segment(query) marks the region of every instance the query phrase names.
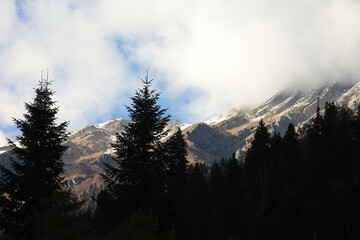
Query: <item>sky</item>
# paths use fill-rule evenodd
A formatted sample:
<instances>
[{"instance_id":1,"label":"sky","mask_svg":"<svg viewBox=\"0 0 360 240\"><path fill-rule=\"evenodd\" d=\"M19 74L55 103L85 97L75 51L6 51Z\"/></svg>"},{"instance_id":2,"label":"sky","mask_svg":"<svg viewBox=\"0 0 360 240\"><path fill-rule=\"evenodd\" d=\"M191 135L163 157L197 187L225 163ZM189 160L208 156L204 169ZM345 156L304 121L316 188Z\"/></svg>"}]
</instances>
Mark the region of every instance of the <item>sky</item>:
<instances>
[{"instance_id":1,"label":"sky","mask_svg":"<svg viewBox=\"0 0 360 240\"><path fill-rule=\"evenodd\" d=\"M0 145L5 144L5 137L17 134L12 118L22 118L25 102L31 101L42 72L49 70L49 79L54 80L52 88L56 92L54 96L60 106L59 121L70 121L70 128L76 130L88 125L119 117L128 118L124 105L130 105L130 98L140 86L147 69L154 88L161 93L159 103L176 119L189 123L201 121L235 108L251 108L266 100L281 89L301 83L305 85L327 80L360 79L360 0L215 0L60 0L0 0Z\"/></svg>"}]
</instances>

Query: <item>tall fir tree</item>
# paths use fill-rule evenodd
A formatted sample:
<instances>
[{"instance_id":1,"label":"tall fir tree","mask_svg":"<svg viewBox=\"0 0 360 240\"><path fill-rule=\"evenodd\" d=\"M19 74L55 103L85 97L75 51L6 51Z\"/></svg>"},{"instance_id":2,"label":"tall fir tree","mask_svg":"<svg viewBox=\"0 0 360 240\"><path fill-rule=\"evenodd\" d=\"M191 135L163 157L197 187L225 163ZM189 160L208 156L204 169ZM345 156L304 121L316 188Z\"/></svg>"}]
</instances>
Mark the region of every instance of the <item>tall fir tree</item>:
<instances>
[{"instance_id":1,"label":"tall fir tree","mask_svg":"<svg viewBox=\"0 0 360 240\"><path fill-rule=\"evenodd\" d=\"M261 119L255 131L251 145L246 154L244 166L244 170L245 198L247 213L250 218L248 222L250 230L248 233L248 237L252 239L262 239L266 234L265 229L268 227L263 224L267 209L266 195L268 182L269 152L269 146L270 136L263 120Z\"/></svg>"},{"instance_id":2,"label":"tall fir tree","mask_svg":"<svg viewBox=\"0 0 360 240\"><path fill-rule=\"evenodd\" d=\"M211 205L210 207L211 215L211 224L210 228L211 234L211 239L223 239L227 236L226 231L225 219L225 215L224 192L225 194L224 188L225 186L223 173L218 163L214 162L211 167L208 181L209 189L209 201Z\"/></svg>"},{"instance_id":3,"label":"tall fir tree","mask_svg":"<svg viewBox=\"0 0 360 240\"><path fill-rule=\"evenodd\" d=\"M187 198L187 202L188 222L187 236L183 239L210 239L211 232L209 231L210 221L210 217L211 217L209 209L210 205L209 198L209 192L206 175L208 171L207 165L201 163L197 163L194 165L189 166L189 186Z\"/></svg>"},{"instance_id":4,"label":"tall fir tree","mask_svg":"<svg viewBox=\"0 0 360 240\"><path fill-rule=\"evenodd\" d=\"M165 166L162 155L162 149L160 140L166 135L165 127L171 116L165 115L166 109L162 109L157 103L160 94L150 88L152 80L148 80L148 74L143 81L143 87L135 92L135 96L131 98L132 102L131 106L126 107L132 122L125 127L125 131L117 135L116 143L112 145L116 153L113 166L106 165L105 174L102 175L105 181L108 185L107 191L112 196L119 206L120 221L122 221L140 208L147 209L152 208L156 215L162 206L165 196L165 181L166 177Z\"/></svg>"},{"instance_id":5,"label":"tall fir tree","mask_svg":"<svg viewBox=\"0 0 360 240\"><path fill-rule=\"evenodd\" d=\"M224 171L224 200L223 198L224 205L226 224L225 229L228 237L240 237L242 234L244 229L243 225L244 209L244 193L242 173L242 168L238 160L235 156L234 152L232 156L227 160Z\"/></svg>"},{"instance_id":6,"label":"tall fir tree","mask_svg":"<svg viewBox=\"0 0 360 240\"><path fill-rule=\"evenodd\" d=\"M305 231L304 228L306 224L304 221L304 217L301 209L303 205L303 199L299 193L301 187L298 183L302 180L300 177L300 160L302 156L302 151L298 135L293 124L289 124L289 125L283 139L281 155L277 163L277 171L275 175L276 181L274 190L275 190L276 203L274 207L276 224L272 230L275 230L275 235L273 239L306 239Z\"/></svg>"},{"instance_id":7,"label":"tall fir tree","mask_svg":"<svg viewBox=\"0 0 360 240\"><path fill-rule=\"evenodd\" d=\"M187 226L186 203L186 197L188 186L188 179L187 168L189 163L186 157L187 155L187 145L180 128L178 128L176 132L162 145L163 151L162 155L164 159L166 171L166 208L163 213L163 218L160 219L160 223L164 228L175 229L177 235L180 240L184 237Z\"/></svg>"},{"instance_id":8,"label":"tall fir tree","mask_svg":"<svg viewBox=\"0 0 360 240\"><path fill-rule=\"evenodd\" d=\"M12 153L16 158L11 159L11 170L0 165L0 226L4 231L7 236L17 239L40 239L45 236L56 240L60 236L56 236L59 232L51 224L55 222L65 225L60 221L69 216L81 206L70 193L62 190L63 172L64 173L62 156L67 147L63 145L68 136L66 129L69 122L56 123L57 118L56 116L59 110L52 98L54 93L49 87L51 83L47 80L41 79L39 87L35 89L35 97L31 103L25 103L26 112L24 115L24 120L18 119L13 120L23 135L17 136L17 143L8 140L12 148ZM54 207L61 209L61 213L54 213ZM65 239L66 235L61 237Z\"/></svg>"},{"instance_id":9,"label":"tall fir tree","mask_svg":"<svg viewBox=\"0 0 360 240\"><path fill-rule=\"evenodd\" d=\"M268 166L269 183L267 189L267 199L266 199L269 211L269 214L267 218L268 223L269 239L276 239L279 231L278 222L278 217L276 212L278 197L280 190L278 175L278 169L280 164L278 164L282 161L283 143L283 139L279 132L275 131L271 137L269 141L269 168Z\"/></svg>"},{"instance_id":10,"label":"tall fir tree","mask_svg":"<svg viewBox=\"0 0 360 240\"><path fill-rule=\"evenodd\" d=\"M163 154L165 164L166 172L167 193L172 199L176 199L180 196L183 195L186 190L187 180L188 179L187 170L189 163L186 157L187 155L187 145L185 141L184 137L179 127L178 129L163 145Z\"/></svg>"}]
</instances>

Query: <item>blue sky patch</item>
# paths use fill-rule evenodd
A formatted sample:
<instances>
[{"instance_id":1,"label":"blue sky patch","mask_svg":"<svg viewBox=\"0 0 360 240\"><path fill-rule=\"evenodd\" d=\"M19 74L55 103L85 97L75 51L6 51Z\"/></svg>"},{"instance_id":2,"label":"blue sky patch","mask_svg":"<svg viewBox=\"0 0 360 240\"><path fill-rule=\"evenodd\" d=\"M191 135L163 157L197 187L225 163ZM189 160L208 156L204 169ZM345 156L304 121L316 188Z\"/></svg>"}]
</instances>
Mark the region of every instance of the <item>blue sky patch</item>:
<instances>
[{"instance_id":1,"label":"blue sky patch","mask_svg":"<svg viewBox=\"0 0 360 240\"><path fill-rule=\"evenodd\" d=\"M18 17L18 19L22 22L27 22L29 19L29 15L28 17L24 9L25 1L26 0L15 0L16 9L16 13Z\"/></svg>"},{"instance_id":2,"label":"blue sky patch","mask_svg":"<svg viewBox=\"0 0 360 240\"><path fill-rule=\"evenodd\" d=\"M130 70L133 72L138 73L142 69L140 64L134 60L133 54L132 50L138 47L138 43L134 41L127 40L123 38L117 38L113 40L117 49L119 54L123 56L125 60L127 60L128 65Z\"/></svg>"}]
</instances>

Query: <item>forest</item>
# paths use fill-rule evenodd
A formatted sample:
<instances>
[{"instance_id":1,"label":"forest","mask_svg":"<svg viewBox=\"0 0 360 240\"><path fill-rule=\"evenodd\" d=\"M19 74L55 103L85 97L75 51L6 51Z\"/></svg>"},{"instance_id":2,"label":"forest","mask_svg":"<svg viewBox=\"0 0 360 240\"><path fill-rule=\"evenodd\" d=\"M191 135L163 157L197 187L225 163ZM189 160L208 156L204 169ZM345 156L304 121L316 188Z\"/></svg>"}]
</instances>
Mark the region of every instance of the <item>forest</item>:
<instances>
[{"instance_id":1,"label":"forest","mask_svg":"<svg viewBox=\"0 0 360 240\"><path fill-rule=\"evenodd\" d=\"M253 133L253 138L244 156L239 159L235 157L220 159L209 166L202 163L190 164L187 159L186 141L180 129L164 141L168 133L164 129L171 116L158 103L160 94L150 86L152 82L146 74L142 88L137 90L131 100L131 105L126 107L132 122L126 127L124 132L117 134L116 141L112 146L115 151L112 164L107 164L102 175L105 186L93 200L96 204L89 206L84 200L80 200L70 191L64 190L64 164L62 157L67 148L63 144L69 136L67 130L68 122L57 123L57 115L59 108L54 100L50 82L42 79L35 91L35 96L31 102L25 104L24 119L13 119L21 134L17 138L17 143L8 139L12 149L11 169L0 165L0 239L18 239L41 240L45 239L136 240L172 240L176 239L203 240L285 240L360 239L360 106L355 112L344 106L327 103L324 109L317 108L316 114L308 124L297 128L290 123L285 134L269 131L261 119Z\"/></svg>"}]
</instances>

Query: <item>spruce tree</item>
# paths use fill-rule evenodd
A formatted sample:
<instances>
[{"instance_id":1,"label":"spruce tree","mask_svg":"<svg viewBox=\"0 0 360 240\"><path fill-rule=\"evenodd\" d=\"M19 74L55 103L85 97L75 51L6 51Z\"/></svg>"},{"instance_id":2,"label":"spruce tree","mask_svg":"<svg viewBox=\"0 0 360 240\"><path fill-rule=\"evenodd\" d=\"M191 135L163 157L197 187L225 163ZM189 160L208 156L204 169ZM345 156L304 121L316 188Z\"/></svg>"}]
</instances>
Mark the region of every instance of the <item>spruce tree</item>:
<instances>
[{"instance_id":1,"label":"spruce tree","mask_svg":"<svg viewBox=\"0 0 360 240\"><path fill-rule=\"evenodd\" d=\"M163 214L165 216L160 221L161 227L169 229L174 228L179 239L181 239L184 235L187 227L186 204L186 197L188 186L188 178L187 169L188 165L186 143L180 128L163 144L163 154L166 170L166 208Z\"/></svg>"},{"instance_id":2,"label":"spruce tree","mask_svg":"<svg viewBox=\"0 0 360 240\"><path fill-rule=\"evenodd\" d=\"M303 202L307 203L303 209L303 213L305 216L306 223L304 227L307 229L303 232L310 238L316 234L314 229L317 224L315 222L319 214L317 213L318 209L317 204L318 194L324 189L321 185L324 165L323 160L323 145L322 140L324 119L320 112L319 103L318 105L315 117L306 128L302 137L302 143L304 150L304 155L301 166L301 195Z\"/></svg>"},{"instance_id":3,"label":"spruce tree","mask_svg":"<svg viewBox=\"0 0 360 240\"><path fill-rule=\"evenodd\" d=\"M208 181L209 183L209 199L211 206L210 205L211 215L211 224L210 228L211 234L211 239L223 239L227 236L226 231L226 227L225 223L226 219L225 217L224 200L224 188L225 186L223 173L218 163L214 162L211 167Z\"/></svg>"},{"instance_id":4,"label":"spruce tree","mask_svg":"<svg viewBox=\"0 0 360 240\"><path fill-rule=\"evenodd\" d=\"M248 192L248 196L252 199L254 204L258 204L258 210L263 213L265 206L265 189L267 182L267 176L269 152L269 146L270 136L263 120L260 121L255 131L253 141L252 139L251 145L246 154L245 161L245 182Z\"/></svg>"},{"instance_id":5,"label":"spruce tree","mask_svg":"<svg viewBox=\"0 0 360 240\"><path fill-rule=\"evenodd\" d=\"M206 174L208 170L205 164L197 163L189 167L189 187L187 199L188 201L188 212L189 216L188 221L188 228L187 235L185 239L209 239L210 231L209 232L210 220L210 212L209 191L207 183Z\"/></svg>"},{"instance_id":6,"label":"spruce tree","mask_svg":"<svg viewBox=\"0 0 360 240\"><path fill-rule=\"evenodd\" d=\"M273 135L272 135L270 139L269 154L269 165L268 169L269 181L266 193L267 197L266 201L268 206L269 214L267 218L268 224L269 235L268 239L277 239L279 231L279 218L277 212L277 206L278 198L280 191L280 185L279 181L278 172L279 166L282 161L283 145L283 139L279 132L275 131Z\"/></svg>"},{"instance_id":7,"label":"spruce tree","mask_svg":"<svg viewBox=\"0 0 360 240\"><path fill-rule=\"evenodd\" d=\"M211 167L208 181L209 183L209 192L211 195L211 199L213 199L213 204L217 204L224 200L224 184L225 186L224 179L224 175L218 163L214 162Z\"/></svg>"},{"instance_id":8,"label":"spruce tree","mask_svg":"<svg viewBox=\"0 0 360 240\"><path fill-rule=\"evenodd\" d=\"M248 222L250 230L249 233L249 238L256 239L262 239L266 233L265 231L266 227L263 223L267 209L267 198L266 194L267 192L269 165L269 146L270 136L263 120L260 121L255 131L253 141L252 139L251 145L246 154L244 166L244 170L245 198L247 213L250 218Z\"/></svg>"},{"instance_id":9,"label":"spruce tree","mask_svg":"<svg viewBox=\"0 0 360 240\"><path fill-rule=\"evenodd\" d=\"M169 196L170 194L172 199L175 199L184 194L186 190L187 180L188 176L187 175L187 168L189 163L186 157L187 155L187 148L186 150L187 145L185 141L184 137L180 129L178 129L163 145L163 150L164 154L163 155L165 163L167 180L166 178L167 186L167 192Z\"/></svg>"},{"instance_id":10,"label":"spruce tree","mask_svg":"<svg viewBox=\"0 0 360 240\"><path fill-rule=\"evenodd\" d=\"M242 181L242 169L238 160L233 153L232 157L227 160L224 172L224 200L226 225L226 229L227 237L240 237L244 228L243 229L244 205L244 191Z\"/></svg>"},{"instance_id":11,"label":"spruce tree","mask_svg":"<svg viewBox=\"0 0 360 240\"><path fill-rule=\"evenodd\" d=\"M283 146L282 155L278 160L276 176L276 184L274 189L276 193L275 215L276 225L273 227L276 233L273 239L305 239L306 237L304 228L307 223L303 221L304 219L302 208L304 198L299 193L301 187L298 183L302 181L300 177L300 160L302 156L302 150L300 146L299 136L296 132L293 124L290 123L284 136L282 147Z\"/></svg>"},{"instance_id":12,"label":"spruce tree","mask_svg":"<svg viewBox=\"0 0 360 240\"><path fill-rule=\"evenodd\" d=\"M120 221L122 221L140 208L145 209L153 208L155 214L158 214L164 200L165 188L165 165L162 155L162 149L160 140L166 135L164 129L169 119L169 115L165 115L166 109L162 109L157 103L160 94L150 88L152 80L149 80L147 74L143 83L143 87L135 92L135 96L131 98L132 102L131 106L126 107L132 122L126 127L124 132L116 135L116 143L112 145L116 153L113 166L106 165L105 174L102 175L105 181L108 185L107 191L112 196L119 206Z\"/></svg>"},{"instance_id":13,"label":"spruce tree","mask_svg":"<svg viewBox=\"0 0 360 240\"><path fill-rule=\"evenodd\" d=\"M79 206L76 200L69 193L62 191L63 171L64 173L62 156L67 147L63 145L68 136L66 129L68 122L57 124L56 122L59 109L55 106L55 102L52 97L54 93L49 87L51 83L47 80L41 79L39 87L35 89L35 97L31 103L25 103L26 112L23 119L14 119L15 123L23 135L17 136L17 143L8 140L12 148L12 153L16 158L11 159L11 170L0 165L0 226L7 236L18 239L31 239L40 238L46 236L56 240L56 230L47 225L50 229L46 229L44 223L50 223L54 218L53 210L54 205L64 210L60 214L56 214L57 222L64 216L70 216ZM58 199L61 202L56 202L54 198Z\"/></svg>"}]
</instances>

